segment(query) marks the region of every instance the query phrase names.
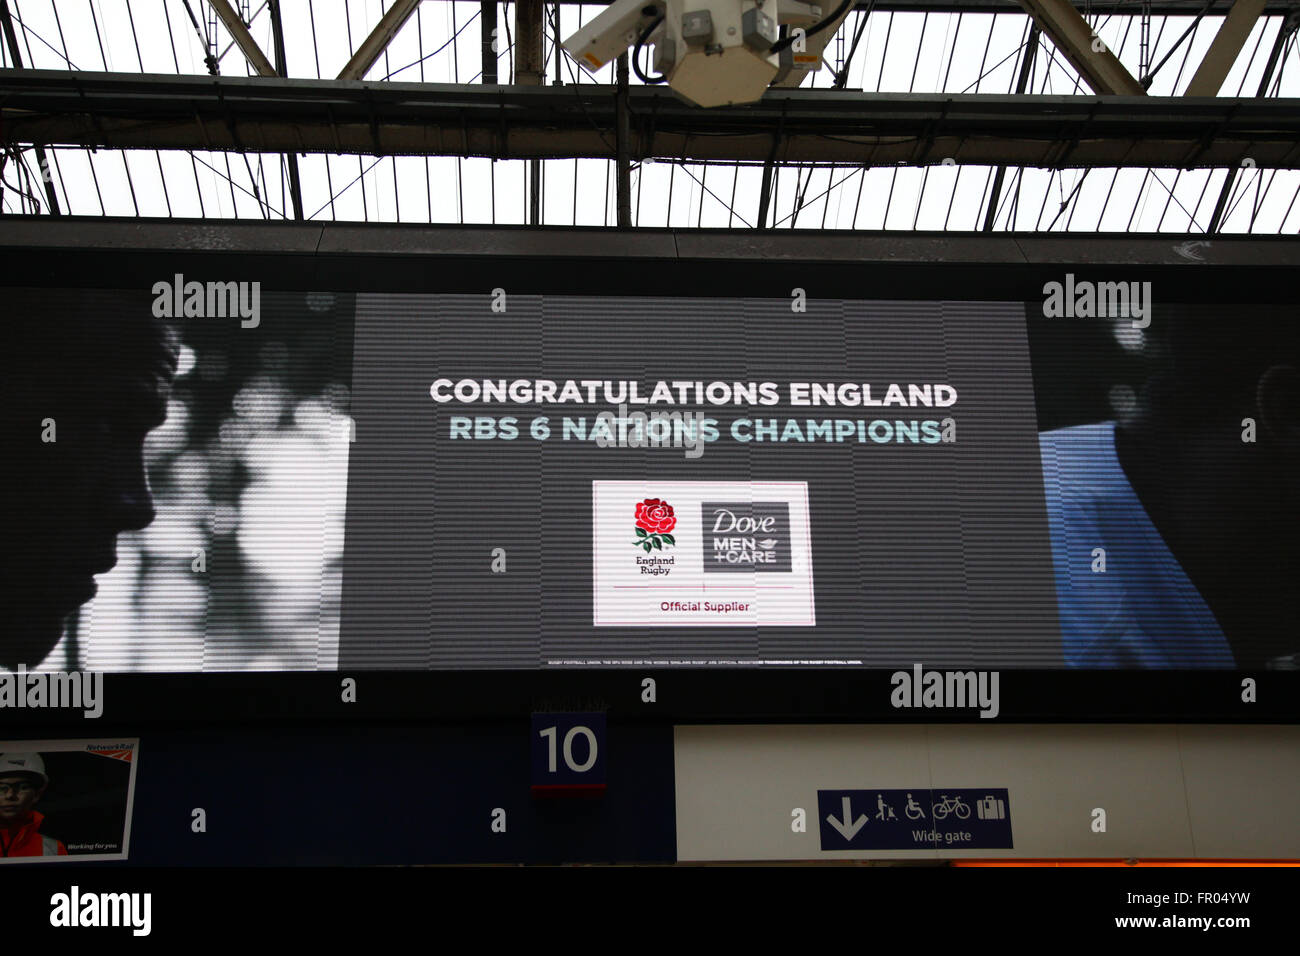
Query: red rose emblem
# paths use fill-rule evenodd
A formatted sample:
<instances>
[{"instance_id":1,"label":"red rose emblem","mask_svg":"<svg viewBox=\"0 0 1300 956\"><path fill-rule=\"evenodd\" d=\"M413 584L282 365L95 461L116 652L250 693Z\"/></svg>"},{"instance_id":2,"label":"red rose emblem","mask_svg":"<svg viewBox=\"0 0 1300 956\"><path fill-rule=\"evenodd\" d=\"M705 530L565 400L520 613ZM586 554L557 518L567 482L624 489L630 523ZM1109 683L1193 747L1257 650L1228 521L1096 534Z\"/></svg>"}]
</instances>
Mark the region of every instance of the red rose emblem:
<instances>
[{"instance_id":1,"label":"red rose emblem","mask_svg":"<svg viewBox=\"0 0 1300 956\"><path fill-rule=\"evenodd\" d=\"M636 505L636 526L651 534L665 534L670 532L675 528L676 522L674 511L671 505L657 498L644 500Z\"/></svg>"}]
</instances>

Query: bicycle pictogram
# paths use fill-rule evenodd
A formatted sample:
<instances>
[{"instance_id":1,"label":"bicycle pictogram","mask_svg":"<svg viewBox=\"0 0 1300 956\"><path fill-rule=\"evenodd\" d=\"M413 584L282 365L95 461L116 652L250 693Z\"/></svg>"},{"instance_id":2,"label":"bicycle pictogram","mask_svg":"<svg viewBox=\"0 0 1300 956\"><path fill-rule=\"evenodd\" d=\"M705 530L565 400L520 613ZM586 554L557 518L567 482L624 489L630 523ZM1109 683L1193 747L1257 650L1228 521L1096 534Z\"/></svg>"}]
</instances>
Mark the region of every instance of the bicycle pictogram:
<instances>
[{"instance_id":1,"label":"bicycle pictogram","mask_svg":"<svg viewBox=\"0 0 1300 956\"><path fill-rule=\"evenodd\" d=\"M933 819L938 820L945 819L950 812L959 819L966 819L970 817L971 811L970 807L961 799L960 795L950 798L945 794L941 794L941 801L932 805Z\"/></svg>"}]
</instances>

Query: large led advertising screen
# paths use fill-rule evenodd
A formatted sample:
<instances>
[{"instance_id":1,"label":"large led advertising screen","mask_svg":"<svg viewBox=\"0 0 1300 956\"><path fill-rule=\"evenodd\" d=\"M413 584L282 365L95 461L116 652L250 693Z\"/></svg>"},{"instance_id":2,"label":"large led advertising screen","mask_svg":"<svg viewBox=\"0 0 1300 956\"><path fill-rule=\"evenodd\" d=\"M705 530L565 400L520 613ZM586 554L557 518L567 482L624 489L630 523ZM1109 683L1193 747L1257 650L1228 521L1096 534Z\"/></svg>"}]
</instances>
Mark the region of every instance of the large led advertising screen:
<instances>
[{"instance_id":1,"label":"large led advertising screen","mask_svg":"<svg viewBox=\"0 0 1300 956\"><path fill-rule=\"evenodd\" d=\"M1148 281L1095 281L1062 267L1032 301L960 299L950 293L897 299L822 293L813 281L782 294L645 283L622 294L539 293L510 278L475 292L282 287L271 273L231 273L155 257L154 280L131 287L11 286L3 335L4 506L3 661L5 669L191 676L297 672L459 674L490 697L494 673L691 671L724 687L762 670L816 687L817 676L946 672L1131 675L1236 674L1295 669L1300 638L1286 607L1297 560L1300 358L1293 305L1162 302ZM801 705L814 717L826 702L815 694Z\"/></svg>"}]
</instances>

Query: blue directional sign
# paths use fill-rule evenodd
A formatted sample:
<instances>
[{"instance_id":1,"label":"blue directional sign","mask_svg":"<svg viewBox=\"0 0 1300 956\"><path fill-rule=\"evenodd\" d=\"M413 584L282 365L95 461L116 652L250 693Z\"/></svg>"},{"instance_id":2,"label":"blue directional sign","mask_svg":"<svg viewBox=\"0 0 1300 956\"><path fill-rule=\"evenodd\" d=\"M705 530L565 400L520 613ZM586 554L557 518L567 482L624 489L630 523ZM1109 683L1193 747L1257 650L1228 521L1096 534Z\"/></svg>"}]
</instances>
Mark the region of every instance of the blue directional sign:
<instances>
[{"instance_id":1,"label":"blue directional sign","mask_svg":"<svg viewBox=\"0 0 1300 956\"><path fill-rule=\"evenodd\" d=\"M534 713L532 717L531 742L532 790L535 795L596 794L604 791L606 784L605 768L606 718L604 713Z\"/></svg>"},{"instance_id":2,"label":"blue directional sign","mask_svg":"<svg viewBox=\"0 0 1300 956\"><path fill-rule=\"evenodd\" d=\"M818 790L818 816L822 850L923 849L1013 848L1009 798L1006 788L956 789L917 789L910 790L892 789L870 790Z\"/></svg>"}]
</instances>

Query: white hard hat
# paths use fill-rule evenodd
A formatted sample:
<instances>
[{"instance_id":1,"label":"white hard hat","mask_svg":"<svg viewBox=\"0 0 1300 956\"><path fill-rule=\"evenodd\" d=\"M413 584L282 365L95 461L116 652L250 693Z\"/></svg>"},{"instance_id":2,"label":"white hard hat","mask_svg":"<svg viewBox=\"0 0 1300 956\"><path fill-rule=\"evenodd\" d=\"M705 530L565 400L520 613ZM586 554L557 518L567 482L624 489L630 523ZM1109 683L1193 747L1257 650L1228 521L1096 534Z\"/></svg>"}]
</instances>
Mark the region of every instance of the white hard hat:
<instances>
[{"instance_id":1,"label":"white hard hat","mask_svg":"<svg viewBox=\"0 0 1300 956\"><path fill-rule=\"evenodd\" d=\"M21 773L32 774L40 777L43 783L48 783L43 760L38 753L0 753L0 777Z\"/></svg>"}]
</instances>

